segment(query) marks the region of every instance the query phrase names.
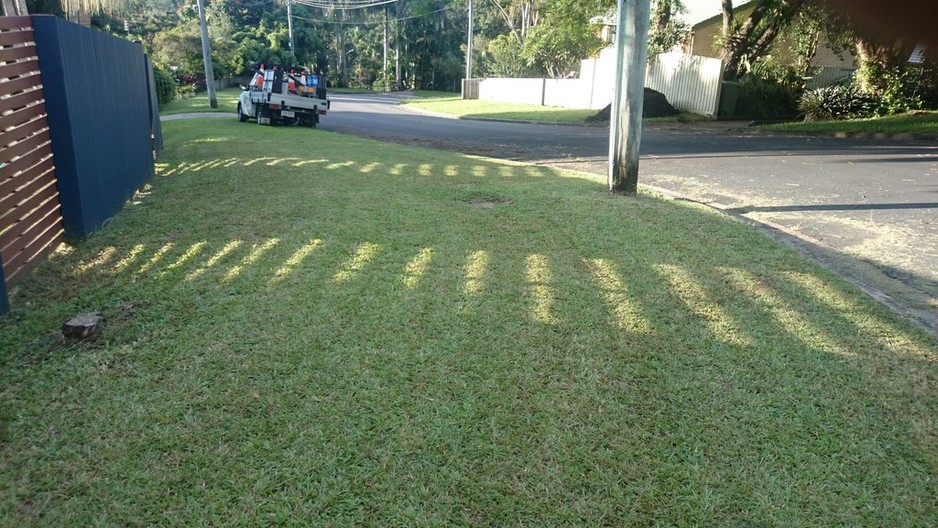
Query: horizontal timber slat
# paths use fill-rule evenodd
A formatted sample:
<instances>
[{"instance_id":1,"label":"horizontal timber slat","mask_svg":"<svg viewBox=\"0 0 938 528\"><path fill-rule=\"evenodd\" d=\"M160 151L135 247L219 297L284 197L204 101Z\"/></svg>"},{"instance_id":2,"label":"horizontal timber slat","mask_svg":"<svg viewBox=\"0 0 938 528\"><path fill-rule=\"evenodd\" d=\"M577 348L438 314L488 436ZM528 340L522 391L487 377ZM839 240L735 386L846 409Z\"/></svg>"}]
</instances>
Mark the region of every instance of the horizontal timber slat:
<instances>
[{"instance_id":1,"label":"horizontal timber slat","mask_svg":"<svg viewBox=\"0 0 938 528\"><path fill-rule=\"evenodd\" d=\"M0 78L4 78L4 79L39 71L39 64L38 59L27 59L1 65L0 66Z\"/></svg>"},{"instance_id":2,"label":"horizontal timber slat","mask_svg":"<svg viewBox=\"0 0 938 528\"><path fill-rule=\"evenodd\" d=\"M0 49L0 61L5 62L11 62L34 57L37 55L35 46L19 46L17 47L13 47Z\"/></svg>"},{"instance_id":3,"label":"horizontal timber slat","mask_svg":"<svg viewBox=\"0 0 938 528\"><path fill-rule=\"evenodd\" d=\"M42 201L17 222L12 225L10 229L0 234L0 249L4 255L16 252L18 245L17 241L31 231L33 225L43 220L52 211L60 207L57 199L49 199L43 202Z\"/></svg>"},{"instance_id":4,"label":"horizontal timber slat","mask_svg":"<svg viewBox=\"0 0 938 528\"><path fill-rule=\"evenodd\" d=\"M7 46L15 44L20 44L30 42L34 42L34 34L32 29L23 29L8 31L0 33L0 46Z\"/></svg>"},{"instance_id":5,"label":"horizontal timber slat","mask_svg":"<svg viewBox=\"0 0 938 528\"><path fill-rule=\"evenodd\" d=\"M10 265L6 266L6 258L4 255L5 268L14 270L7 277L7 287L15 286L49 249L56 247L64 239L64 228L62 227L61 216L58 207L42 220L34 225L33 231L29 234L32 238L22 251L11 257Z\"/></svg>"},{"instance_id":6,"label":"horizontal timber slat","mask_svg":"<svg viewBox=\"0 0 938 528\"><path fill-rule=\"evenodd\" d=\"M0 114L9 110L26 107L26 106L44 101L41 85L34 88L4 99L0 99Z\"/></svg>"},{"instance_id":7,"label":"horizontal timber slat","mask_svg":"<svg viewBox=\"0 0 938 528\"><path fill-rule=\"evenodd\" d=\"M34 150L43 144L51 141L48 129L45 129L40 132L28 138L26 138L15 145L7 148L0 147L0 162L7 163Z\"/></svg>"},{"instance_id":8,"label":"horizontal timber slat","mask_svg":"<svg viewBox=\"0 0 938 528\"><path fill-rule=\"evenodd\" d=\"M42 162L30 168L26 171L2 183L2 192L0 192L0 219L12 212L14 207L26 197L30 196L42 188L49 186L55 187L56 183L53 179L49 178L48 172L54 169L51 157Z\"/></svg>"},{"instance_id":9,"label":"horizontal timber slat","mask_svg":"<svg viewBox=\"0 0 938 528\"><path fill-rule=\"evenodd\" d=\"M32 21L30 16L10 16L8 17L0 17L0 31L8 31L20 29L28 29L32 32Z\"/></svg>"}]
</instances>

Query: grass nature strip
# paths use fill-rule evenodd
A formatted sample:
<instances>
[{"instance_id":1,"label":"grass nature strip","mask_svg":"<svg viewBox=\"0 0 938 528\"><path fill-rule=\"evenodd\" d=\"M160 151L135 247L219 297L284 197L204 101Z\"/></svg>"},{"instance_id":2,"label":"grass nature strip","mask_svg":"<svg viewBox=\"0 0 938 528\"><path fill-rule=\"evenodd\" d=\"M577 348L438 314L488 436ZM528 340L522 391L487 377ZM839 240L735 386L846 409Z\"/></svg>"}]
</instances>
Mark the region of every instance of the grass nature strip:
<instances>
[{"instance_id":1,"label":"grass nature strip","mask_svg":"<svg viewBox=\"0 0 938 528\"><path fill-rule=\"evenodd\" d=\"M759 127L769 130L794 133L821 134L874 135L880 134L889 135L896 135L925 136L938 137L938 111L914 111L903 114L865 119L837 121L826 121L787 123L764 125Z\"/></svg>"},{"instance_id":2,"label":"grass nature strip","mask_svg":"<svg viewBox=\"0 0 938 528\"><path fill-rule=\"evenodd\" d=\"M406 106L459 117L465 117L553 123L583 124L586 118L594 115L596 111L493 101L463 100L459 97L442 93L431 93L416 99L406 102ZM874 136L881 135L903 137L938 137L938 111L914 111L905 114L864 119L766 124L757 125L759 129L798 134L847 135ZM660 118L645 118L645 123L663 123L708 121L712 118L683 111L680 115Z\"/></svg>"},{"instance_id":3,"label":"grass nature strip","mask_svg":"<svg viewBox=\"0 0 938 528\"><path fill-rule=\"evenodd\" d=\"M573 109L557 107L493 101L473 100L463 100L458 96L442 97L437 95L432 97L425 97L406 102L406 106L419 109L460 117L467 117L521 121L546 122L576 124L583 124L587 118L595 114L597 110L581 109Z\"/></svg>"},{"instance_id":4,"label":"grass nature strip","mask_svg":"<svg viewBox=\"0 0 938 528\"><path fill-rule=\"evenodd\" d=\"M418 92L414 92L417 98L404 102L406 106L459 117L467 117L552 123L583 124L586 118L595 114L596 110L573 109L491 101L465 100L446 92ZM922 137L938 136L938 111L916 111L899 115L857 120L784 123L758 125L760 129L798 134L851 135L876 136L876 135ZM213 109L208 106L207 94L203 93L187 99L177 99L161 110L161 115L204 112L236 112L239 88L229 88L217 91L218 108ZM646 123L707 121L707 117L685 112L676 116L661 118L647 118ZM375 93L367 90L337 89L331 93Z\"/></svg>"},{"instance_id":5,"label":"grass nature strip","mask_svg":"<svg viewBox=\"0 0 938 528\"><path fill-rule=\"evenodd\" d=\"M164 108L160 110L160 115L169 115L189 113L218 112L236 113L237 110L238 98L241 92L240 88L235 87L233 88L227 88L216 91L216 96L217 108L211 108L209 104L207 92L203 92L189 98L177 99L167 104Z\"/></svg>"},{"instance_id":6,"label":"grass nature strip","mask_svg":"<svg viewBox=\"0 0 938 528\"><path fill-rule=\"evenodd\" d=\"M701 208L644 195L633 199L609 195L592 176L356 139L320 131L231 121L182 120L163 124L166 149L153 185L97 234L46 262L13 294L13 315L0 320L0 525L466 525L928 526L936 519L938 456L935 343L834 276L746 226ZM48 335L71 315L94 309L107 317L102 338L84 344L62 344Z\"/></svg>"}]
</instances>

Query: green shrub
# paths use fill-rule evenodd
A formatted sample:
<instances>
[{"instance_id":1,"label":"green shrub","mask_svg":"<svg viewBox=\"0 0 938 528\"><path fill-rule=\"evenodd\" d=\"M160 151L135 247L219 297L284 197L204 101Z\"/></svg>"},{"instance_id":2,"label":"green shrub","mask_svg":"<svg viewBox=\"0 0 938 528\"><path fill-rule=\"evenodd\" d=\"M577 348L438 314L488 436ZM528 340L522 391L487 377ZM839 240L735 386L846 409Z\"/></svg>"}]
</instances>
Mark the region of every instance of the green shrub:
<instances>
[{"instance_id":1,"label":"green shrub","mask_svg":"<svg viewBox=\"0 0 938 528\"><path fill-rule=\"evenodd\" d=\"M175 84L171 74L164 69L158 66L154 66L154 74L155 86L159 107L162 108L167 104L175 99L176 95L175 90Z\"/></svg>"},{"instance_id":2,"label":"green shrub","mask_svg":"<svg viewBox=\"0 0 938 528\"><path fill-rule=\"evenodd\" d=\"M798 100L803 89L803 80L795 74L792 68L778 65L770 62L766 62L755 65L750 72L739 79L739 95L736 108L736 114L754 117L785 117L797 115Z\"/></svg>"},{"instance_id":3,"label":"green shrub","mask_svg":"<svg viewBox=\"0 0 938 528\"><path fill-rule=\"evenodd\" d=\"M938 110L938 64L933 63L923 68L919 68L919 81L917 93L921 95L923 104L923 109Z\"/></svg>"},{"instance_id":4,"label":"green shrub","mask_svg":"<svg viewBox=\"0 0 938 528\"><path fill-rule=\"evenodd\" d=\"M488 42L485 56L484 69L487 76L498 77L524 77L533 73L529 64L522 56L522 48L515 37L503 34Z\"/></svg>"},{"instance_id":5,"label":"green shrub","mask_svg":"<svg viewBox=\"0 0 938 528\"><path fill-rule=\"evenodd\" d=\"M910 68L893 67L884 69L879 73L880 85L878 114L883 115L891 115L922 108L922 97L917 93L918 81L918 73Z\"/></svg>"},{"instance_id":6,"label":"green shrub","mask_svg":"<svg viewBox=\"0 0 938 528\"><path fill-rule=\"evenodd\" d=\"M805 121L828 120L840 120L867 117L875 113L876 101L872 98L860 92L854 85L835 85L807 91L800 98L798 108L804 115Z\"/></svg>"},{"instance_id":7,"label":"green shrub","mask_svg":"<svg viewBox=\"0 0 938 528\"><path fill-rule=\"evenodd\" d=\"M866 91L877 99L878 103L876 113L882 116L902 113L912 110L925 108L923 96L929 96L926 84L928 77L924 76L925 69L906 64L883 64L875 62L868 62L861 66L859 76Z\"/></svg>"},{"instance_id":8,"label":"green shrub","mask_svg":"<svg viewBox=\"0 0 938 528\"><path fill-rule=\"evenodd\" d=\"M376 79L372 84L371 89L377 92L388 92L396 90L396 82L395 75L392 73L382 74L384 73L379 73Z\"/></svg>"}]
</instances>

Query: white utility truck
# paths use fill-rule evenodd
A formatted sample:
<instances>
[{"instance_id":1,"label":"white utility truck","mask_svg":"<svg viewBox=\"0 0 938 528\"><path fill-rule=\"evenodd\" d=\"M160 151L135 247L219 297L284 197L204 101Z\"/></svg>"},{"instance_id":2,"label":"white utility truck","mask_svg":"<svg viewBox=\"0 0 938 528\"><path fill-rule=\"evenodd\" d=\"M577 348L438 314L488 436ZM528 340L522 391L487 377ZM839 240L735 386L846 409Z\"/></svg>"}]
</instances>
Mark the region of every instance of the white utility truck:
<instances>
[{"instance_id":1,"label":"white utility truck","mask_svg":"<svg viewBox=\"0 0 938 528\"><path fill-rule=\"evenodd\" d=\"M242 88L237 108L238 118L243 122L253 117L260 124L270 124L277 123L303 125L315 128L321 115L325 115L330 108L330 104L322 78L318 75L308 74L301 68L286 70L276 67L265 69L262 65L252 79L250 86Z\"/></svg>"}]
</instances>

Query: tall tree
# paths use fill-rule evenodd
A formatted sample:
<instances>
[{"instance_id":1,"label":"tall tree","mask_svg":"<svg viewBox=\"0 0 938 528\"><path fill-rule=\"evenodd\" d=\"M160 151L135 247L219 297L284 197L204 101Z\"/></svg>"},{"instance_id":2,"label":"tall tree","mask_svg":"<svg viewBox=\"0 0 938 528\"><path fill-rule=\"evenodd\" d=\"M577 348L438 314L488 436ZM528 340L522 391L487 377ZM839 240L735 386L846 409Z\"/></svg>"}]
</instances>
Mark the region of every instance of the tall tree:
<instances>
[{"instance_id":1,"label":"tall tree","mask_svg":"<svg viewBox=\"0 0 938 528\"><path fill-rule=\"evenodd\" d=\"M550 76L556 78L565 76L577 68L579 61L595 53L602 45L602 40L597 36L598 26L591 20L598 10L598 2L585 2L577 0L554 0L547 9L546 16L542 16L542 22L530 29L522 47L522 56L531 64L544 71Z\"/></svg>"},{"instance_id":2,"label":"tall tree","mask_svg":"<svg viewBox=\"0 0 938 528\"><path fill-rule=\"evenodd\" d=\"M737 20L734 13L732 0L722 0L724 28L721 46L721 57L723 61L723 74L725 78L734 78L743 72L745 63L753 62L766 53L780 32L787 28L795 17L810 0L754 0L747 6L753 6L751 11L743 20Z\"/></svg>"},{"instance_id":3,"label":"tall tree","mask_svg":"<svg viewBox=\"0 0 938 528\"><path fill-rule=\"evenodd\" d=\"M686 8L681 0L653 0L651 8L651 23L649 29L649 57L661 53L668 52L681 42L688 29L687 24L675 18L679 14L686 12Z\"/></svg>"},{"instance_id":4,"label":"tall tree","mask_svg":"<svg viewBox=\"0 0 938 528\"><path fill-rule=\"evenodd\" d=\"M497 8L510 32L511 36L517 40L519 45L523 45L529 30L538 24L540 16L540 12L545 2L544 0L489 0Z\"/></svg>"}]
</instances>

